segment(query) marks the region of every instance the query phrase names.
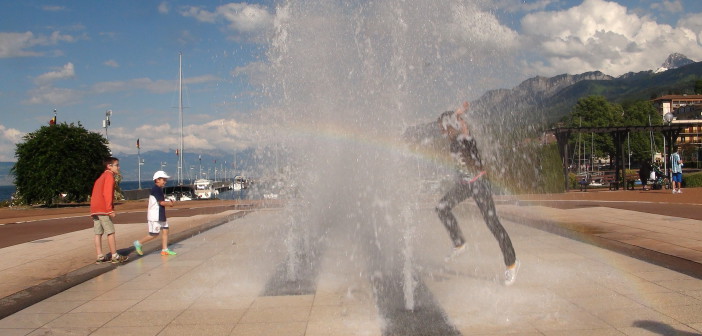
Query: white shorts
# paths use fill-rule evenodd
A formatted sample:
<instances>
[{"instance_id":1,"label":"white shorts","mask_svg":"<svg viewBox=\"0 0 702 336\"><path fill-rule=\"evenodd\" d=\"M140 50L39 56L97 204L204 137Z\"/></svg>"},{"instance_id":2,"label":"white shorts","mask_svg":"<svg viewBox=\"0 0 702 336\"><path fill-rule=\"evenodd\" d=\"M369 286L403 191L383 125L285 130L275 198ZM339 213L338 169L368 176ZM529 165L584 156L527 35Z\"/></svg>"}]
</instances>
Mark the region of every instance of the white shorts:
<instances>
[{"instance_id":1,"label":"white shorts","mask_svg":"<svg viewBox=\"0 0 702 336\"><path fill-rule=\"evenodd\" d=\"M168 222L164 221L165 222L157 221L148 221L148 225L149 229L148 230L150 234L159 234L161 229L168 229L169 225L168 226Z\"/></svg>"}]
</instances>

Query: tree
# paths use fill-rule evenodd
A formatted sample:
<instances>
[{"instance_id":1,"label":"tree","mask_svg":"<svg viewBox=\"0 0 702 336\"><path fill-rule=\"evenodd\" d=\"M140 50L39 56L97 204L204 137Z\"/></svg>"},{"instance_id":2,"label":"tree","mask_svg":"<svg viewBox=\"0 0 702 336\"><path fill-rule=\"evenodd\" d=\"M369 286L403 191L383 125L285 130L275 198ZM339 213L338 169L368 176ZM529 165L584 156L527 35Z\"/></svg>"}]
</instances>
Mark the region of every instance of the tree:
<instances>
[{"instance_id":1,"label":"tree","mask_svg":"<svg viewBox=\"0 0 702 336\"><path fill-rule=\"evenodd\" d=\"M662 124L662 119L659 113L650 101L638 101L624 104L624 124L627 126L653 126ZM633 132L629 134L629 145L632 155L632 162L651 161L653 154L659 151L658 145L662 145L662 136L659 134L654 134L652 137L650 132Z\"/></svg>"},{"instance_id":2,"label":"tree","mask_svg":"<svg viewBox=\"0 0 702 336\"><path fill-rule=\"evenodd\" d=\"M36 204L53 205L64 193L63 201L72 202L84 202L91 193L93 183L104 170L102 162L105 158L110 156L107 141L101 134L87 131L79 122L77 126L73 124L62 123L49 126L43 126L38 130L23 137L24 142L16 145L15 156L17 160L11 171L14 176L19 197L27 204Z\"/></svg>"},{"instance_id":3,"label":"tree","mask_svg":"<svg viewBox=\"0 0 702 336\"><path fill-rule=\"evenodd\" d=\"M622 123L624 111L620 105L611 103L602 96L591 96L579 99L567 121L566 122L568 127L603 127L618 126ZM587 137L588 141L582 141L583 144L587 142L586 153L593 153L594 156L601 157L608 155L612 157L615 155L615 150L613 140L610 134L605 133L601 134L594 134ZM579 134L574 134L569 142L574 143L578 142L578 138ZM590 144L593 144L593 148L589 148Z\"/></svg>"}]
</instances>

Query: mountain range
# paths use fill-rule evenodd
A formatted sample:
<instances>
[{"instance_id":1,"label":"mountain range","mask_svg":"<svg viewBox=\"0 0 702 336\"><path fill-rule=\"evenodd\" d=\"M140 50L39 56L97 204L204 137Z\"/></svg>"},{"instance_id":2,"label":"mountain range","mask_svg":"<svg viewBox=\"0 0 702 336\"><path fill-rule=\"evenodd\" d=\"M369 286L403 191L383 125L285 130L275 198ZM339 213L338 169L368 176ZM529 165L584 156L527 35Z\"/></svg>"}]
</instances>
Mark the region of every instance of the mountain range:
<instances>
[{"instance_id":1,"label":"mountain range","mask_svg":"<svg viewBox=\"0 0 702 336\"><path fill-rule=\"evenodd\" d=\"M602 95L610 101L618 103L637 100L646 100L669 94L694 94L696 82L702 80L702 62L695 62L681 54L675 53L670 55L658 69L638 72L632 72L616 77L596 71L573 75L565 74L552 77L535 77L525 80L513 89L502 89L488 91L473 103L474 109L484 112L481 116L494 119L511 117L527 123L540 123L551 124L560 120L570 113L578 99L592 95Z\"/></svg>"}]
</instances>

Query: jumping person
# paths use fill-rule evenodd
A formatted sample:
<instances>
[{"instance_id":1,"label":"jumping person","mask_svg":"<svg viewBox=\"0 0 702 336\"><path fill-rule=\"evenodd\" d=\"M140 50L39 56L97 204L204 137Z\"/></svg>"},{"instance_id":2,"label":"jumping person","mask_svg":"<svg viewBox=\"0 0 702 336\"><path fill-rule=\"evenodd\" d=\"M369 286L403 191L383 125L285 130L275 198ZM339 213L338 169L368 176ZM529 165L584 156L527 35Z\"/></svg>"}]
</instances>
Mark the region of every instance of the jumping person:
<instances>
[{"instance_id":1,"label":"jumping person","mask_svg":"<svg viewBox=\"0 0 702 336\"><path fill-rule=\"evenodd\" d=\"M166 201L163 189L167 183L167 179L170 178L164 171L157 171L153 177L154 182L149 199L147 214L148 228L148 235L139 240L135 240L133 244L138 254L143 256L142 246L143 244L156 238L162 232L161 238L162 246L161 255L175 255L177 253L168 249L168 234L169 226L166 217L165 205L174 206L174 201Z\"/></svg>"},{"instance_id":2,"label":"jumping person","mask_svg":"<svg viewBox=\"0 0 702 336\"><path fill-rule=\"evenodd\" d=\"M466 242L458 223L452 211L455 206L468 198L473 197L488 227L498 242L503 255L504 262L506 266L504 284L509 286L514 283L520 264L516 257L509 235L501 224L496 212L490 184L479 153L475 138L469 132L467 123L463 119L463 115L469 108L469 102L464 102L461 108L454 111L445 112L439 117L438 122L442 135L448 138L450 155L458 161L458 179L456 183L440 200L436 207L436 211L440 220L448 231L454 246L454 250L448 260L452 259L463 253L466 248Z\"/></svg>"}]
</instances>

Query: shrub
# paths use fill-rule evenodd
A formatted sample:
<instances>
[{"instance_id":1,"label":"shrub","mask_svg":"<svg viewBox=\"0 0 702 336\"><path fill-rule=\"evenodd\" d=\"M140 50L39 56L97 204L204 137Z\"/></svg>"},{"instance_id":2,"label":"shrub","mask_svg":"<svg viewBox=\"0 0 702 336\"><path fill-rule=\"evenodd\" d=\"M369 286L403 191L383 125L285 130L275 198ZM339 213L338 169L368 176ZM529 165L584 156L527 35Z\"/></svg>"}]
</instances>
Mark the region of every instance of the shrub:
<instances>
[{"instance_id":1,"label":"shrub","mask_svg":"<svg viewBox=\"0 0 702 336\"><path fill-rule=\"evenodd\" d=\"M684 174L683 175L683 185L687 188L702 187L702 172L696 172L698 173Z\"/></svg>"}]
</instances>

